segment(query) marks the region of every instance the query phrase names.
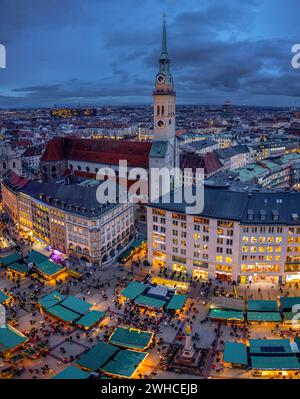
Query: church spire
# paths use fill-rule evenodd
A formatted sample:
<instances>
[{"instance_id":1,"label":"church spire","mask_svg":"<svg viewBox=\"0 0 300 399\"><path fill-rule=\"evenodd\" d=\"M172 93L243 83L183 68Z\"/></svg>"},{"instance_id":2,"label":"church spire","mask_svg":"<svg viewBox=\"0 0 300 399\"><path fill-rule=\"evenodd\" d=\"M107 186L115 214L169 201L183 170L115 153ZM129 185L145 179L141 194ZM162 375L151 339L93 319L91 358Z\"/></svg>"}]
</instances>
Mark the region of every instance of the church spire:
<instances>
[{"instance_id":1,"label":"church spire","mask_svg":"<svg viewBox=\"0 0 300 399\"><path fill-rule=\"evenodd\" d=\"M163 14L163 22L162 39L162 54L167 54L167 45L166 28L166 16L167 15Z\"/></svg>"}]
</instances>

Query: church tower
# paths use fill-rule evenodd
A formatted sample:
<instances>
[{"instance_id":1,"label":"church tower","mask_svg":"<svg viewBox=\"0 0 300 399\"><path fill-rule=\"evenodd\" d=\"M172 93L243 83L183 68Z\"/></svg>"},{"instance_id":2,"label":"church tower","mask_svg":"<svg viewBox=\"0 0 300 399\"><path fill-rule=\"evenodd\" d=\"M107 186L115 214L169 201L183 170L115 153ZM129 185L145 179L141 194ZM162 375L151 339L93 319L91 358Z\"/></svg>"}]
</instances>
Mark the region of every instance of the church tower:
<instances>
[{"instance_id":1,"label":"church tower","mask_svg":"<svg viewBox=\"0 0 300 399\"><path fill-rule=\"evenodd\" d=\"M165 148L165 165L160 165L170 168L178 167L178 147L176 138L175 127L176 109L175 111L176 95L174 88L174 84L172 75L170 71L170 61L167 49L166 24L166 19L163 15L162 40L162 50L159 59L159 70L156 76L155 83L155 87L153 92L154 104L154 144L164 146Z\"/></svg>"}]
</instances>

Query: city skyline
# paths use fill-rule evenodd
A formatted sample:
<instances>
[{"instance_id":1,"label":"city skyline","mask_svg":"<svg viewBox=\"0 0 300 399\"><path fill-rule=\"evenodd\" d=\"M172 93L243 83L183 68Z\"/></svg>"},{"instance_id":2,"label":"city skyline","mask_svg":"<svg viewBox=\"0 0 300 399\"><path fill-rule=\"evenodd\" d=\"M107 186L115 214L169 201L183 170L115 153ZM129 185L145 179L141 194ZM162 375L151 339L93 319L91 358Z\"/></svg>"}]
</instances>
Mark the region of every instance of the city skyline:
<instances>
[{"instance_id":1,"label":"city skyline","mask_svg":"<svg viewBox=\"0 0 300 399\"><path fill-rule=\"evenodd\" d=\"M220 104L227 100L237 105L260 106L283 106L290 107L299 105L298 99L300 71L291 67L291 48L297 41L297 10L300 6L292 0L279 4L266 0L262 2L252 1L242 5L233 0L226 3L219 1L205 1L200 5L194 1L175 3L167 0L163 2L130 0L121 3L114 1L108 3L89 1L82 6L71 0L59 5L55 2L45 5L32 0L25 5L20 1L17 7L12 7L8 1L2 1L0 21L0 40L7 48L7 68L0 70L0 107L24 107L85 104L94 106L111 105L150 104L154 73L157 68L157 54L160 50L161 18L163 13L167 13L167 26L170 45L169 51L179 104ZM123 15L131 16L124 20Z\"/></svg>"}]
</instances>

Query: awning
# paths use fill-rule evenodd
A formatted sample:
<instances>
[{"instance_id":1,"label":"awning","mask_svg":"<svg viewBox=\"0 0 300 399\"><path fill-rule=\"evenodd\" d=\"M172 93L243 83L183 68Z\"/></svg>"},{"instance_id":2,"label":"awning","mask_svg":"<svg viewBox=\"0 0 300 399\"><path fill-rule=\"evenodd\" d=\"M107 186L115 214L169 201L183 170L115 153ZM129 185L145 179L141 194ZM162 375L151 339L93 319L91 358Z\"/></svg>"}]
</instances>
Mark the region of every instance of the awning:
<instances>
[{"instance_id":1,"label":"awning","mask_svg":"<svg viewBox=\"0 0 300 399\"><path fill-rule=\"evenodd\" d=\"M29 252L25 259L26 262L29 263L33 263L37 265L37 264L45 262L47 259L48 261L48 256L45 255L35 250L33 250Z\"/></svg>"},{"instance_id":2,"label":"awning","mask_svg":"<svg viewBox=\"0 0 300 399\"><path fill-rule=\"evenodd\" d=\"M47 260L41 263L37 264L36 268L37 272L38 272L47 277L52 277L56 275L60 272L64 270L64 268L57 264L47 259Z\"/></svg>"},{"instance_id":3,"label":"awning","mask_svg":"<svg viewBox=\"0 0 300 399\"><path fill-rule=\"evenodd\" d=\"M10 265L10 264L18 261L22 259L22 257L19 253L15 252L16 253L11 254L0 259L0 263L4 266Z\"/></svg>"},{"instance_id":4,"label":"awning","mask_svg":"<svg viewBox=\"0 0 300 399\"><path fill-rule=\"evenodd\" d=\"M149 297L147 296L141 295L135 299L135 304L155 309L159 309L163 308L166 303L166 301L160 299Z\"/></svg>"},{"instance_id":5,"label":"awning","mask_svg":"<svg viewBox=\"0 0 300 399\"><path fill-rule=\"evenodd\" d=\"M105 316L105 312L94 310L93 310L88 313L80 318L77 322L77 326L85 328L90 328L101 321L104 317Z\"/></svg>"},{"instance_id":6,"label":"awning","mask_svg":"<svg viewBox=\"0 0 300 399\"><path fill-rule=\"evenodd\" d=\"M244 315L242 311L235 311L219 309L211 309L209 316L210 319L220 320L227 321L243 321L244 319Z\"/></svg>"},{"instance_id":7,"label":"awning","mask_svg":"<svg viewBox=\"0 0 300 399\"><path fill-rule=\"evenodd\" d=\"M58 304L59 303L63 300L65 299L65 297L57 291L55 291L50 294L44 297L40 300L40 305L46 309Z\"/></svg>"},{"instance_id":8,"label":"awning","mask_svg":"<svg viewBox=\"0 0 300 399\"><path fill-rule=\"evenodd\" d=\"M102 369L102 371L111 375L126 378L130 378L134 375L137 370L139 366L147 356L147 353L139 352L128 350L120 350L113 359L108 362Z\"/></svg>"},{"instance_id":9,"label":"awning","mask_svg":"<svg viewBox=\"0 0 300 399\"><path fill-rule=\"evenodd\" d=\"M29 269L27 265L25 264L23 264L16 262L7 266L6 269L13 272L20 273L28 273L29 271Z\"/></svg>"},{"instance_id":10,"label":"awning","mask_svg":"<svg viewBox=\"0 0 300 399\"><path fill-rule=\"evenodd\" d=\"M25 343L28 339L26 336L12 327L8 325L7 324L4 328L0 328L0 353L4 353L9 350L11 350L23 343Z\"/></svg>"},{"instance_id":11,"label":"awning","mask_svg":"<svg viewBox=\"0 0 300 399\"><path fill-rule=\"evenodd\" d=\"M282 320L281 316L279 312L247 312L247 319L248 321L261 322L281 322Z\"/></svg>"}]
</instances>

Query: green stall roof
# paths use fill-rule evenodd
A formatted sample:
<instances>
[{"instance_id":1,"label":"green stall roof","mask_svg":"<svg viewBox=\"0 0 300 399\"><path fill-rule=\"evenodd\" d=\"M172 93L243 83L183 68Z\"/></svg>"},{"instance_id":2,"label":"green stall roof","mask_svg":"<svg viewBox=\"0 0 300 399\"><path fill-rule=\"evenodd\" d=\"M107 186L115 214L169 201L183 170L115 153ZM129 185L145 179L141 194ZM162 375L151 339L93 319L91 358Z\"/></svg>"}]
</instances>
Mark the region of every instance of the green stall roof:
<instances>
[{"instance_id":1,"label":"green stall roof","mask_svg":"<svg viewBox=\"0 0 300 399\"><path fill-rule=\"evenodd\" d=\"M244 319L244 315L242 311L236 311L217 309L211 309L209 316L209 318L213 319L228 320L234 320L243 321Z\"/></svg>"},{"instance_id":2,"label":"green stall roof","mask_svg":"<svg viewBox=\"0 0 300 399\"><path fill-rule=\"evenodd\" d=\"M93 310L88 313L80 318L77 322L77 325L81 327L90 328L95 324L100 322L104 317L105 316L105 312L100 311L96 310Z\"/></svg>"},{"instance_id":3,"label":"green stall roof","mask_svg":"<svg viewBox=\"0 0 300 399\"><path fill-rule=\"evenodd\" d=\"M86 353L82 355L76 363L80 366L86 369L93 371L99 370L102 367L117 353L119 349L111 345L101 341L98 343Z\"/></svg>"},{"instance_id":4,"label":"green stall roof","mask_svg":"<svg viewBox=\"0 0 300 399\"><path fill-rule=\"evenodd\" d=\"M70 365L64 370L53 377L52 379L73 379L75 380L86 379L90 377L90 373L89 373L78 368L72 365Z\"/></svg>"},{"instance_id":5,"label":"green stall roof","mask_svg":"<svg viewBox=\"0 0 300 399\"><path fill-rule=\"evenodd\" d=\"M148 307L155 309L159 309L163 307L166 303L166 301L164 300L159 299L146 296L142 295L141 295L135 299L135 303L138 305Z\"/></svg>"},{"instance_id":6,"label":"green stall roof","mask_svg":"<svg viewBox=\"0 0 300 399\"><path fill-rule=\"evenodd\" d=\"M281 322L282 320L281 316L279 312L261 312L249 311L251 312L247 312L247 320L253 322Z\"/></svg>"},{"instance_id":7,"label":"green stall roof","mask_svg":"<svg viewBox=\"0 0 300 399\"><path fill-rule=\"evenodd\" d=\"M224 362L246 366L248 365L247 347L246 345L242 343L230 342L226 342L225 344L223 360Z\"/></svg>"},{"instance_id":8,"label":"green stall roof","mask_svg":"<svg viewBox=\"0 0 300 399\"><path fill-rule=\"evenodd\" d=\"M300 369L300 365L298 360L296 356L251 356L251 361L252 369L263 370L296 370Z\"/></svg>"},{"instance_id":9,"label":"green stall roof","mask_svg":"<svg viewBox=\"0 0 300 399\"><path fill-rule=\"evenodd\" d=\"M55 275L64 269L59 265L47 259L44 262L37 264L36 269L37 267L37 271L45 275L50 277Z\"/></svg>"},{"instance_id":10,"label":"green stall roof","mask_svg":"<svg viewBox=\"0 0 300 399\"><path fill-rule=\"evenodd\" d=\"M278 305L276 301L274 300L249 300L248 303L247 307L248 311L255 312L255 311L259 312L278 312Z\"/></svg>"},{"instance_id":11,"label":"green stall roof","mask_svg":"<svg viewBox=\"0 0 300 399\"><path fill-rule=\"evenodd\" d=\"M69 296L61 302L61 305L66 308L81 315L85 315L93 305L75 296Z\"/></svg>"},{"instance_id":12,"label":"green stall roof","mask_svg":"<svg viewBox=\"0 0 300 399\"><path fill-rule=\"evenodd\" d=\"M6 267L7 269L13 271L13 272L22 273L28 273L29 271L29 269L27 265L26 264L22 264L18 262L13 262L15 263L10 264Z\"/></svg>"},{"instance_id":13,"label":"green stall roof","mask_svg":"<svg viewBox=\"0 0 300 399\"><path fill-rule=\"evenodd\" d=\"M129 299L136 299L136 298L144 293L146 289L146 286L139 282L133 281L129 283L129 284L120 294Z\"/></svg>"},{"instance_id":14,"label":"green stall roof","mask_svg":"<svg viewBox=\"0 0 300 399\"><path fill-rule=\"evenodd\" d=\"M251 339L249 340L250 344L250 354L271 355L277 355L281 354L281 355L294 353L292 349L290 340L288 339Z\"/></svg>"},{"instance_id":15,"label":"green stall roof","mask_svg":"<svg viewBox=\"0 0 300 399\"><path fill-rule=\"evenodd\" d=\"M110 342L111 344L127 348L143 350L147 348L150 343L153 336L153 332L146 332L134 329L133 328L117 327L113 333L110 338Z\"/></svg>"},{"instance_id":16,"label":"green stall roof","mask_svg":"<svg viewBox=\"0 0 300 399\"><path fill-rule=\"evenodd\" d=\"M65 297L57 291L55 291L50 294L44 297L40 300L40 305L47 309L59 303L63 300L65 299Z\"/></svg>"},{"instance_id":17,"label":"green stall roof","mask_svg":"<svg viewBox=\"0 0 300 399\"><path fill-rule=\"evenodd\" d=\"M3 304L8 298L9 300L9 296L2 291L0 289L0 303Z\"/></svg>"},{"instance_id":18,"label":"green stall roof","mask_svg":"<svg viewBox=\"0 0 300 399\"><path fill-rule=\"evenodd\" d=\"M167 307L168 310L180 310L184 307L187 297L187 295L179 294L175 294L171 299L168 304Z\"/></svg>"},{"instance_id":19,"label":"green stall roof","mask_svg":"<svg viewBox=\"0 0 300 399\"><path fill-rule=\"evenodd\" d=\"M107 373L125 378L131 378L147 355L147 353L139 352L128 350L120 350L113 359L108 362L101 370Z\"/></svg>"},{"instance_id":20,"label":"green stall roof","mask_svg":"<svg viewBox=\"0 0 300 399\"><path fill-rule=\"evenodd\" d=\"M300 353L300 338L295 338L294 341L298 348L298 349Z\"/></svg>"},{"instance_id":21,"label":"green stall roof","mask_svg":"<svg viewBox=\"0 0 300 399\"><path fill-rule=\"evenodd\" d=\"M14 348L28 340L29 339L20 332L8 325L7 324L4 328L0 328L0 353L3 353Z\"/></svg>"},{"instance_id":22,"label":"green stall roof","mask_svg":"<svg viewBox=\"0 0 300 399\"><path fill-rule=\"evenodd\" d=\"M291 311L293 306L296 305L300 305L300 297L281 297L280 300L281 307L283 311Z\"/></svg>"},{"instance_id":23,"label":"green stall roof","mask_svg":"<svg viewBox=\"0 0 300 399\"><path fill-rule=\"evenodd\" d=\"M15 252L15 253L8 255L0 259L0 261L3 266L7 266L22 259L22 257L19 253Z\"/></svg>"},{"instance_id":24,"label":"green stall roof","mask_svg":"<svg viewBox=\"0 0 300 399\"><path fill-rule=\"evenodd\" d=\"M33 250L29 252L25 259L26 262L29 263L33 263L37 265L44 262L44 261L48 260L48 256L45 255L35 250Z\"/></svg>"},{"instance_id":25,"label":"green stall roof","mask_svg":"<svg viewBox=\"0 0 300 399\"><path fill-rule=\"evenodd\" d=\"M70 322L69 323L73 322L77 320L81 317L81 315L70 310L59 304L47 309L48 313L49 313L58 318L66 322Z\"/></svg>"}]
</instances>

